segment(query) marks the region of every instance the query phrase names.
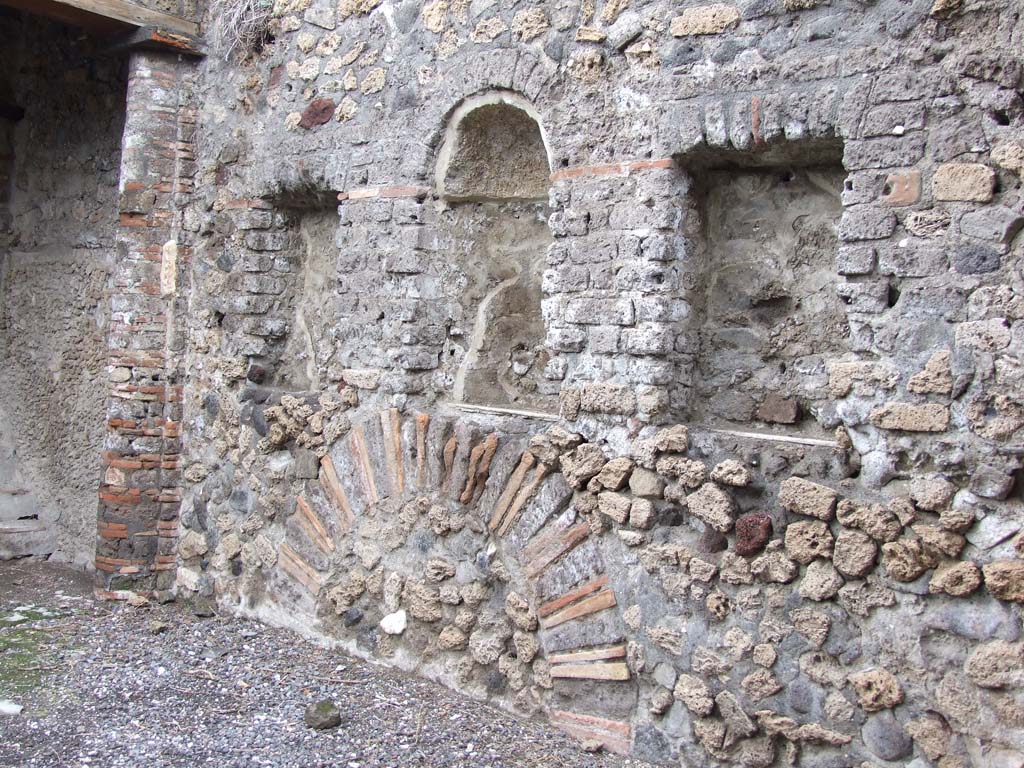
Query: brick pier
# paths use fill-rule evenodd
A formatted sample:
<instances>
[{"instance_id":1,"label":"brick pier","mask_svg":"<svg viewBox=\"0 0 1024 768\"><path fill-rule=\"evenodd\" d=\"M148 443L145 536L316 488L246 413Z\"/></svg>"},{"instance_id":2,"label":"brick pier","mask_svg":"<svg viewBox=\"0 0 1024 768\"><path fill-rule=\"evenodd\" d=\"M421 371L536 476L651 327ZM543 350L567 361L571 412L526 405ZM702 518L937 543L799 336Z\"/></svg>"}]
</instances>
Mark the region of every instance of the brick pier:
<instances>
[{"instance_id":1,"label":"brick pier","mask_svg":"<svg viewBox=\"0 0 1024 768\"><path fill-rule=\"evenodd\" d=\"M174 55L136 52L131 55L121 166L117 258L111 289L111 318L107 335L109 355L109 391L106 410L107 432L102 460L103 474L99 490L98 535L95 560L97 591L107 597L125 597L129 592L149 593L170 588L173 582L180 501L183 336L180 323L184 304L179 282L191 255L181 236L181 214L194 185L196 111L192 102L191 65Z\"/></svg>"}]
</instances>

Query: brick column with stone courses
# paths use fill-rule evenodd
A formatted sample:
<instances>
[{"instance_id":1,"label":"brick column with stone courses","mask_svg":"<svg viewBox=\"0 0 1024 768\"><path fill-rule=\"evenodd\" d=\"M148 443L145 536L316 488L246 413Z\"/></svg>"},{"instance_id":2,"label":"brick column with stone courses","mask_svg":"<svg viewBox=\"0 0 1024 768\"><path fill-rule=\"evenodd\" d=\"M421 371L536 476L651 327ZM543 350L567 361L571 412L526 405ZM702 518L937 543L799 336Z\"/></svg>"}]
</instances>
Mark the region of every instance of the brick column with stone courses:
<instances>
[{"instance_id":1,"label":"brick column with stone courses","mask_svg":"<svg viewBox=\"0 0 1024 768\"><path fill-rule=\"evenodd\" d=\"M117 259L111 293L111 318L108 330L110 392L107 404L107 431L99 496L98 533L95 564L97 593L114 598L169 589L173 585L180 500L183 336L180 327L184 304L179 277L190 256L180 228L182 210L193 190L196 109L192 105L191 65L172 55L136 52L131 55L121 167Z\"/></svg>"}]
</instances>

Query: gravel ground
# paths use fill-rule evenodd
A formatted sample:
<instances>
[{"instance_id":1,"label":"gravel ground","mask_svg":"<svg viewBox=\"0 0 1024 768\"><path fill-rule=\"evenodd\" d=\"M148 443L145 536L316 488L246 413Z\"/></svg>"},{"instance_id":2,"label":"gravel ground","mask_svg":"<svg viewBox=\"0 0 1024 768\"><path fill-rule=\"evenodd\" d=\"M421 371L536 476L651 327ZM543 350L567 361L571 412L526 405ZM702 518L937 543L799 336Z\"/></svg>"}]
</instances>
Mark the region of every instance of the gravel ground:
<instances>
[{"instance_id":1,"label":"gravel ground","mask_svg":"<svg viewBox=\"0 0 1024 768\"><path fill-rule=\"evenodd\" d=\"M89 577L41 562L0 563L0 698L25 708L19 715L0 714L0 766L93 768L234 767L358 768L412 766L645 767L640 761L583 753L576 742L540 722L524 722L430 682L325 649L286 632L232 617L198 618L179 604L138 608L93 600ZM314 731L303 724L306 705L324 699L335 700L342 714L342 725L330 731Z\"/></svg>"}]
</instances>

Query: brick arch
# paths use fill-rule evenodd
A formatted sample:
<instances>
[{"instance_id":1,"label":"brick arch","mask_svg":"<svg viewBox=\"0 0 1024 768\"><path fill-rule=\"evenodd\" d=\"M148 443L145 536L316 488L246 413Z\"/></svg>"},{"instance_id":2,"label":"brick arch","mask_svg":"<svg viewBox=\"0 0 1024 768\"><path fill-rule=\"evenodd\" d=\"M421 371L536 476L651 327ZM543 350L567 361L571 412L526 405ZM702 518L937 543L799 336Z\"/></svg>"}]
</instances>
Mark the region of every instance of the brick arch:
<instances>
[{"instance_id":1,"label":"brick arch","mask_svg":"<svg viewBox=\"0 0 1024 768\"><path fill-rule=\"evenodd\" d=\"M631 750L631 711L613 716L606 714L607 700L624 701L635 708L638 683L626 660L630 636L600 544L601 535L572 511L573 489L559 470L542 463L528 448L523 434L505 435L450 414L417 413L406 418L396 409L387 409L358 423L321 458L318 482L296 498L294 521L277 550L278 568L316 598L332 575L329 556L363 516L395 513L406 504L422 498L476 518L485 530L487 543L510 575L508 589L530 598L538 617L540 646L554 677L581 687L572 693L572 713L552 707L547 714L555 725L581 738L598 740L611 750L625 754Z\"/></svg>"},{"instance_id":2,"label":"brick arch","mask_svg":"<svg viewBox=\"0 0 1024 768\"><path fill-rule=\"evenodd\" d=\"M429 179L432 175L436 154L442 142L451 117L463 102L482 93L495 90L514 92L536 107L547 128L553 121L546 119L544 92L560 77L557 69L530 53L513 49L481 50L467 46L467 50L455 55L436 75L440 84L438 91L430 96L415 118L403 156L402 174L404 178ZM550 146L558 146L559 142L550 134Z\"/></svg>"}]
</instances>

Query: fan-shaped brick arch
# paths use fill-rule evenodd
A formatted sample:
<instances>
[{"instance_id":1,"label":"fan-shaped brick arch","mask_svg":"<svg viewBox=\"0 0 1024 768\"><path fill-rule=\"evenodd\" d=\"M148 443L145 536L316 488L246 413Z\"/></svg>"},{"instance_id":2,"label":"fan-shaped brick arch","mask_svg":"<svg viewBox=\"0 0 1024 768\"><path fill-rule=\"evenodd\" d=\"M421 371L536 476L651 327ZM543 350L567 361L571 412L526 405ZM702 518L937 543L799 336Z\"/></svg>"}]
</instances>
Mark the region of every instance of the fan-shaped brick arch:
<instances>
[{"instance_id":1,"label":"fan-shaped brick arch","mask_svg":"<svg viewBox=\"0 0 1024 768\"><path fill-rule=\"evenodd\" d=\"M320 459L319 477L299 495L276 556L279 572L319 602L327 601L325 593L339 566L334 555L365 521L394 514L415 504L441 506L479 521L509 576L509 592L527 597L535 605L539 640L553 680L578 686L564 695L572 702L561 706L557 690L547 712L555 724L576 735L597 740L613 751L628 752L631 747L630 715L637 698L635 678L627 662L628 629L622 619L616 592L597 540L600 535L571 508L573 489L561 472L554 470L525 447L523 438L482 430L479 424L442 414L418 413L406 419L394 408L354 425L349 434ZM628 707L610 707L608 701L628 702Z\"/></svg>"}]
</instances>

